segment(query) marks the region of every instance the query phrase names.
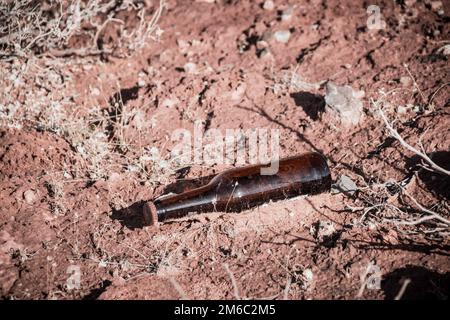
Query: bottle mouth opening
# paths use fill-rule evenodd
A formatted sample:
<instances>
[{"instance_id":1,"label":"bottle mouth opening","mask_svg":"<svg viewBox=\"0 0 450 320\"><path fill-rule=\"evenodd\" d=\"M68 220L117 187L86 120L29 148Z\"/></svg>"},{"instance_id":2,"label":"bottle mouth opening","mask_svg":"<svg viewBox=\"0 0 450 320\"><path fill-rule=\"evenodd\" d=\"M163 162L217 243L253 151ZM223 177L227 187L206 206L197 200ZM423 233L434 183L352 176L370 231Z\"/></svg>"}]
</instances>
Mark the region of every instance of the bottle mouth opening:
<instances>
[{"instance_id":1,"label":"bottle mouth opening","mask_svg":"<svg viewBox=\"0 0 450 320\"><path fill-rule=\"evenodd\" d=\"M149 226L153 226L157 225L158 221L158 219L157 210L155 205L153 202L149 201L144 204L143 209L143 218L145 225Z\"/></svg>"}]
</instances>

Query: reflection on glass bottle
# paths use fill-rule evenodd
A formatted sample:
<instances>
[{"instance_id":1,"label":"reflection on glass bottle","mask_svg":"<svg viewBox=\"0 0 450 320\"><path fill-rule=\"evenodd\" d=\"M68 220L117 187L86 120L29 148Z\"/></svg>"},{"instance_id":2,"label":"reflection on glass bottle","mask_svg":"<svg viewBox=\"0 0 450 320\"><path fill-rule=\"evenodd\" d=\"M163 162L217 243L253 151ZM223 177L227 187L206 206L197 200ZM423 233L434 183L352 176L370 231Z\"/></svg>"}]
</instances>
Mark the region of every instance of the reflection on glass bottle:
<instances>
[{"instance_id":1,"label":"reflection on glass bottle","mask_svg":"<svg viewBox=\"0 0 450 320\"><path fill-rule=\"evenodd\" d=\"M162 198L144 204L143 214L145 223L149 225L153 225L160 221L186 216L191 213L220 212L239 212L262 204L272 200L279 200L306 194L315 194L329 190L331 186L331 175L325 157L318 153L308 153L301 155L279 160L279 169L274 175L262 175L260 170L268 165L254 165L227 170L217 175L206 185L183 193Z\"/></svg>"}]
</instances>

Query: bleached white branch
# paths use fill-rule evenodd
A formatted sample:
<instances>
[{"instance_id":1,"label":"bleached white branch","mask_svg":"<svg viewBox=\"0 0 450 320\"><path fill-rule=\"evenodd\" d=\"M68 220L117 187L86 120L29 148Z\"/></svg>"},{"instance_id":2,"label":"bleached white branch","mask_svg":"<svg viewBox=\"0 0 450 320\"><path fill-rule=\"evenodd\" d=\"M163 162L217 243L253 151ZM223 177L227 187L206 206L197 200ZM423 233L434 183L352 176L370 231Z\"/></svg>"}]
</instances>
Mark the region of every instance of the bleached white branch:
<instances>
[{"instance_id":1,"label":"bleached white branch","mask_svg":"<svg viewBox=\"0 0 450 320\"><path fill-rule=\"evenodd\" d=\"M450 171L443 168L438 165L423 151L417 149L406 142L397 131L393 126L391 122L389 121L384 113L378 103L373 100L371 101L376 107L385 125L389 132L392 137L399 141L399 142L403 147L419 156L428 163L433 170L437 172L445 174L450 176Z\"/></svg>"}]
</instances>

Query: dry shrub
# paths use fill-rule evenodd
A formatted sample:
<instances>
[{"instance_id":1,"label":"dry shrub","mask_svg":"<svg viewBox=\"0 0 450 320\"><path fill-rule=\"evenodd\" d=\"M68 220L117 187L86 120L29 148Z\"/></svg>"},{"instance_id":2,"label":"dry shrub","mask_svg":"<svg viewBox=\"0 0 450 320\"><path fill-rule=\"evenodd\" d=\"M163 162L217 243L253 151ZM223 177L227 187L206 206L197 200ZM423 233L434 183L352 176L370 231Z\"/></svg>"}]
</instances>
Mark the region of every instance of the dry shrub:
<instances>
[{"instance_id":1,"label":"dry shrub","mask_svg":"<svg viewBox=\"0 0 450 320\"><path fill-rule=\"evenodd\" d=\"M122 48L122 53L142 47L150 37L157 37L162 33L157 24L164 6L164 1L160 1L159 6L153 6L151 1L127 0L73 0L69 1L61 0L8 0L0 2L0 58L15 56L26 57L32 54L48 54L60 56L71 55L87 55L105 53L118 53ZM116 38L110 35L117 34Z\"/></svg>"}]
</instances>

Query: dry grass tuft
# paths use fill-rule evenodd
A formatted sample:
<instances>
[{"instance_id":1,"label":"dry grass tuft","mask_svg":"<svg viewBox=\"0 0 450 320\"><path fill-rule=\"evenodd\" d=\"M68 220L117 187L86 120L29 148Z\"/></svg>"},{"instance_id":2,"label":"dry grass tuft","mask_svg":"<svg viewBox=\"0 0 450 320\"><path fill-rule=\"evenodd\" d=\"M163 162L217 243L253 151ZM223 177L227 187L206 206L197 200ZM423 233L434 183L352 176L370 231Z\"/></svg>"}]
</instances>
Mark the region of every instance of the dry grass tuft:
<instances>
[{"instance_id":1,"label":"dry grass tuft","mask_svg":"<svg viewBox=\"0 0 450 320\"><path fill-rule=\"evenodd\" d=\"M164 7L164 0L161 1L151 16L145 2L132 0L121 1L111 0L73 0L69 1L57 0L40 1L32 0L25 0L13 1L9 0L0 2L0 57L28 57L34 54L49 54L55 56L109 54L119 49L132 50L142 48L149 38L158 38L162 33L157 24ZM112 37L101 37L107 33L106 28L106 27L113 24L119 35L113 42L106 40ZM131 25L126 18L127 14L136 17L139 22L135 25Z\"/></svg>"}]
</instances>

